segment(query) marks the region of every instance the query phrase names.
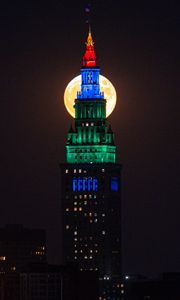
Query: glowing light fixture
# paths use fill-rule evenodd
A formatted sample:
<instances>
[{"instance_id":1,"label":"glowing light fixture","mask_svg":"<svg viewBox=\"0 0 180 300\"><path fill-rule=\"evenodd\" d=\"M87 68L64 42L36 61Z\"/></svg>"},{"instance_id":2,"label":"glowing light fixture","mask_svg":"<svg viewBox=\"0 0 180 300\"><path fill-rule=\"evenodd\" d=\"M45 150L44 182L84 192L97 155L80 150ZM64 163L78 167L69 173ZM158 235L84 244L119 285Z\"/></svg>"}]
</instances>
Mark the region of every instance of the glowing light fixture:
<instances>
[{"instance_id":1,"label":"glowing light fixture","mask_svg":"<svg viewBox=\"0 0 180 300\"><path fill-rule=\"evenodd\" d=\"M69 114L73 117L75 117L74 102L77 97L77 92L81 90L81 74L70 81L65 90L64 95L64 103L67 110ZM100 86L100 91L104 93L104 97L107 101L106 106L106 117L107 117L111 114L115 107L116 103L116 92L114 87L112 83L105 77L101 75L99 76Z\"/></svg>"}]
</instances>

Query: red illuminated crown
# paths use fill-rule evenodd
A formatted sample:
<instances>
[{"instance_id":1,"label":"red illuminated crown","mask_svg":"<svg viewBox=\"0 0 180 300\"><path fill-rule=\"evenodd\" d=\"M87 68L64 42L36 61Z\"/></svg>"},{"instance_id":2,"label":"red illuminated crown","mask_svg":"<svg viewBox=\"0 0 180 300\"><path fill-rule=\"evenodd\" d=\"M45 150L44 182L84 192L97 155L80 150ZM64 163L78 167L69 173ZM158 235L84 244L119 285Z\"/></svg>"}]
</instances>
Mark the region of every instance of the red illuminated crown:
<instances>
[{"instance_id":1,"label":"red illuminated crown","mask_svg":"<svg viewBox=\"0 0 180 300\"><path fill-rule=\"evenodd\" d=\"M85 53L83 57L83 66L86 67L95 67L96 65L96 57L94 47L94 43L92 38L91 29L89 25L89 31L86 44L86 49Z\"/></svg>"}]
</instances>

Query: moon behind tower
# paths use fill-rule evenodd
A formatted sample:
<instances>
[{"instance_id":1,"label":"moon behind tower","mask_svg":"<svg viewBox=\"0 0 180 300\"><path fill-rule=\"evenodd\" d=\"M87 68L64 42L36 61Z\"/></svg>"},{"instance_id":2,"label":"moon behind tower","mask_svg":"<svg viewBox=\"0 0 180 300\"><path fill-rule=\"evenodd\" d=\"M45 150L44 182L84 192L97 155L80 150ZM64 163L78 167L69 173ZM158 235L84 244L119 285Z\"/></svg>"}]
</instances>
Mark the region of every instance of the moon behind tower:
<instances>
[{"instance_id":1,"label":"moon behind tower","mask_svg":"<svg viewBox=\"0 0 180 300\"><path fill-rule=\"evenodd\" d=\"M64 95L64 103L66 108L68 112L73 118L75 117L74 102L76 98L77 92L81 90L80 85L81 87L81 75L78 75L70 81L65 90ZM100 86L100 91L103 92L104 92L104 97L107 101L106 106L106 117L107 117L111 114L115 107L116 103L116 92L114 87L110 81L105 77L101 75L99 76Z\"/></svg>"}]
</instances>

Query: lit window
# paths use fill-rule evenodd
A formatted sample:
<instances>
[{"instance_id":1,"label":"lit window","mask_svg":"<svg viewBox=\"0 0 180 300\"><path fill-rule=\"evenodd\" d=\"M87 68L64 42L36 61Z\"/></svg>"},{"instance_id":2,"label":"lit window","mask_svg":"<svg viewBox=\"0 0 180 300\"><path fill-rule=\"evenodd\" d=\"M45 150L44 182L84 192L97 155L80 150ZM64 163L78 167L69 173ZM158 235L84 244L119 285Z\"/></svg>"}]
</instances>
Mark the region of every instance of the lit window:
<instances>
[{"instance_id":1,"label":"lit window","mask_svg":"<svg viewBox=\"0 0 180 300\"><path fill-rule=\"evenodd\" d=\"M105 172L105 169L102 169L102 172Z\"/></svg>"},{"instance_id":2,"label":"lit window","mask_svg":"<svg viewBox=\"0 0 180 300\"><path fill-rule=\"evenodd\" d=\"M79 173L82 173L82 169L79 169Z\"/></svg>"},{"instance_id":3,"label":"lit window","mask_svg":"<svg viewBox=\"0 0 180 300\"><path fill-rule=\"evenodd\" d=\"M94 123L91 123L91 126L94 126Z\"/></svg>"},{"instance_id":4,"label":"lit window","mask_svg":"<svg viewBox=\"0 0 180 300\"><path fill-rule=\"evenodd\" d=\"M79 195L79 198L82 199L82 195Z\"/></svg>"},{"instance_id":5,"label":"lit window","mask_svg":"<svg viewBox=\"0 0 180 300\"><path fill-rule=\"evenodd\" d=\"M74 207L74 211L77 211L77 207Z\"/></svg>"},{"instance_id":6,"label":"lit window","mask_svg":"<svg viewBox=\"0 0 180 300\"><path fill-rule=\"evenodd\" d=\"M103 229L102 234L105 235L105 231Z\"/></svg>"},{"instance_id":7,"label":"lit window","mask_svg":"<svg viewBox=\"0 0 180 300\"><path fill-rule=\"evenodd\" d=\"M4 256L0 256L0 261L5 261L6 259L6 257Z\"/></svg>"},{"instance_id":8,"label":"lit window","mask_svg":"<svg viewBox=\"0 0 180 300\"><path fill-rule=\"evenodd\" d=\"M74 173L76 173L76 169L74 169Z\"/></svg>"},{"instance_id":9,"label":"lit window","mask_svg":"<svg viewBox=\"0 0 180 300\"><path fill-rule=\"evenodd\" d=\"M89 216L92 216L92 213L89 213Z\"/></svg>"},{"instance_id":10,"label":"lit window","mask_svg":"<svg viewBox=\"0 0 180 300\"><path fill-rule=\"evenodd\" d=\"M69 211L69 208L66 208L66 211Z\"/></svg>"},{"instance_id":11,"label":"lit window","mask_svg":"<svg viewBox=\"0 0 180 300\"><path fill-rule=\"evenodd\" d=\"M87 199L87 195L84 195L84 199Z\"/></svg>"},{"instance_id":12,"label":"lit window","mask_svg":"<svg viewBox=\"0 0 180 300\"><path fill-rule=\"evenodd\" d=\"M79 251L76 250L73 252L77 253Z\"/></svg>"},{"instance_id":13,"label":"lit window","mask_svg":"<svg viewBox=\"0 0 180 300\"><path fill-rule=\"evenodd\" d=\"M79 211L82 211L82 207L79 207Z\"/></svg>"},{"instance_id":14,"label":"lit window","mask_svg":"<svg viewBox=\"0 0 180 300\"><path fill-rule=\"evenodd\" d=\"M77 241L77 238L74 238L74 241Z\"/></svg>"},{"instance_id":15,"label":"lit window","mask_svg":"<svg viewBox=\"0 0 180 300\"><path fill-rule=\"evenodd\" d=\"M86 126L89 126L89 123L86 123Z\"/></svg>"},{"instance_id":16,"label":"lit window","mask_svg":"<svg viewBox=\"0 0 180 300\"><path fill-rule=\"evenodd\" d=\"M105 214L102 214L102 217L105 217Z\"/></svg>"},{"instance_id":17,"label":"lit window","mask_svg":"<svg viewBox=\"0 0 180 300\"><path fill-rule=\"evenodd\" d=\"M74 202L74 205L77 205L77 202Z\"/></svg>"},{"instance_id":18,"label":"lit window","mask_svg":"<svg viewBox=\"0 0 180 300\"><path fill-rule=\"evenodd\" d=\"M77 235L77 231L74 231L74 235Z\"/></svg>"},{"instance_id":19,"label":"lit window","mask_svg":"<svg viewBox=\"0 0 180 300\"><path fill-rule=\"evenodd\" d=\"M84 255L84 259L87 259L89 257L85 256Z\"/></svg>"},{"instance_id":20,"label":"lit window","mask_svg":"<svg viewBox=\"0 0 180 300\"><path fill-rule=\"evenodd\" d=\"M66 226L67 231L70 227L69 225L66 225Z\"/></svg>"},{"instance_id":21,"label":"lit window","mask_svg":"<svg viewBox=\"0 0 180 300\"><path fill-rule=\"evenodd\" d=\"M90 250L90 253L93 253L93 250Z\"/></svg>"},{"instance_id":22,"label":"lit window","mask_svg":"<svg viewBox=\"0 0 180 300\"><path fill-rule=\"evenodd\" d=\"M84 201L84 205L87 205L87 201Z\"/></svg>"},{"instance_id":23,"label":"lit window","mask_svg":"<svg viewBox=\"0 0 180 300\"><path fill-rule=\"evenodd\" d=\"M65 173L68 173L70 171L67 169L66 168Z\"/></svg>"},{"instance_id":24,"label":"lit window","mask_svg":"<svg viewBox=\"0 0 180 300\"><path fill-rule=\"evenodd\" d=\"M77 259L76 255L74 258L75 259Z\"/></svg>"},{"instance_id":25,"label":"lit window","mask_svg":"<svg viewBox=\"0 0 180 300\"><path fill-rule=\"evenodd\" d=\"M98 221L97 217L95 220L94 218L94 222L97 223Z\"/></svg>"},{"instance_id":26,"label":"lit window","mask_svg":"<svg viewBox=\"0 0 180 300\"><path fill-rule=\"evenodd\" d=\"M94 257L91 256L88 258L92 259Z\"/></svg>"},{"instance_id":27,"label":"lit window","mask_svg":"<svg viewBox=\"0 0 180 300\"><path fill-rule=\"evenodd\" d=\"M112 177L111 180L111 190L116 192L117 191L119 190L119 181L117 177Z\"/></svg>"}]
</instances>

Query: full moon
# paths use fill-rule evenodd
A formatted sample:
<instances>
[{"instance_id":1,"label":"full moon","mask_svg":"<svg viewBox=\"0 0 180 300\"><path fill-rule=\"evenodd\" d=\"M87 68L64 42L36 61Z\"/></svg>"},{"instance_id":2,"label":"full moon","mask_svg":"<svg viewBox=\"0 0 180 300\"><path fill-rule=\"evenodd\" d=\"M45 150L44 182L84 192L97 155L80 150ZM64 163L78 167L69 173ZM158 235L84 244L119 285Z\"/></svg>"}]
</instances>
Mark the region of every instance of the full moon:
<instances>
[{"instance_id":1,"label":"full moon","mask_svg":"<svg viewBox=\"0 0 180 300\"><path fill-rule=\"evenodd\" d=\"M73 117L75 117L74 102L77 96L77 91L80 91L81 89L81 75L79 75L70 81L65 90L64 95L64 103L67 110L69 114ZM105 77L101 75L99 77L100 87L100 91L103 92L104 92L104 97L107 101L106 106L106 117L107 117L111 114L115 107L116 103L116 92L114 87L110 81Z\"/></svg>"}]
</instances>

